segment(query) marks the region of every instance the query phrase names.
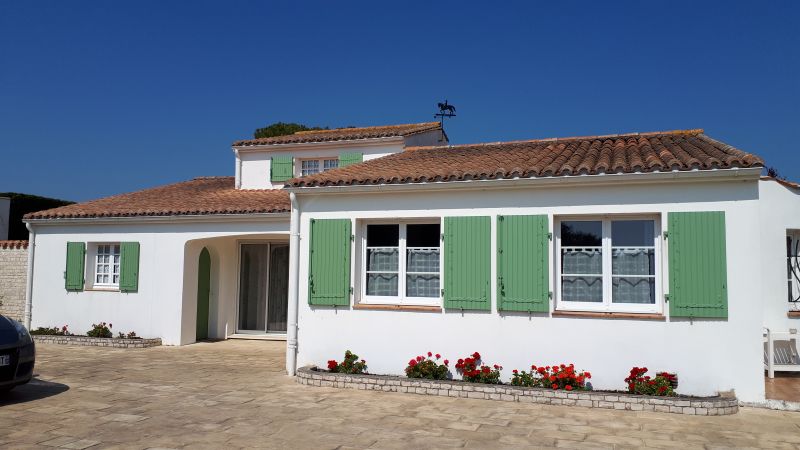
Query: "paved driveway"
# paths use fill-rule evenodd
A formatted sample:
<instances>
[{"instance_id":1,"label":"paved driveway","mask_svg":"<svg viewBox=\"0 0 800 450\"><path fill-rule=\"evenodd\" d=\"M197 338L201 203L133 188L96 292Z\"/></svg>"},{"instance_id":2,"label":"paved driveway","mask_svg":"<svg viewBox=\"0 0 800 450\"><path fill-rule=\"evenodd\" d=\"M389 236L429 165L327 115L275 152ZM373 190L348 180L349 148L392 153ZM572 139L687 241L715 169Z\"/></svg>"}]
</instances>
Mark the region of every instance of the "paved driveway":
<instances>
[{"instance_id":1,"label":"paved driveway","mask_svg":"<svg viewBox=\"0 0 800 450\"><path fill-rule=\"evenodd\" d=\"M638 447L771 447L800 448L800 414L748 409L729 417L705 417L612 411L347 390L299 386L283 373L284 343L255 341L228 341L187 346L129 350L39 345L38 379L0 401L0 445L10 448L62 447L67 448L228 448L247 447L312 448L343 448L497 447L553 446L581 448Z\"/></svg>"}]
</instances>

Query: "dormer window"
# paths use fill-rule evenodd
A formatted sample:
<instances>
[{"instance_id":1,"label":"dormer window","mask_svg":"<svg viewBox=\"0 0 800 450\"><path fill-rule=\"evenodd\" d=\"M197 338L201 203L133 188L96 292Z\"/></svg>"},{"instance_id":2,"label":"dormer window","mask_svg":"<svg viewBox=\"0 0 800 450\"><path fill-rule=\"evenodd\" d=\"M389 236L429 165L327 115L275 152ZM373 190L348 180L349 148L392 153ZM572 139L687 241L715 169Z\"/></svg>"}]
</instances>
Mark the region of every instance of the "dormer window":
<instances>
[{"instance_id":1,"label":"dormer window","mask_svg":"<svg viewBox=\"0 0 800 450\"><path fill-rule=\"evenodd\" d=\"M300 170L301 171L300 175L303 176L311 175L339 167L339 163L338 159L301 159Z\"/></svg>"}]
</instances>

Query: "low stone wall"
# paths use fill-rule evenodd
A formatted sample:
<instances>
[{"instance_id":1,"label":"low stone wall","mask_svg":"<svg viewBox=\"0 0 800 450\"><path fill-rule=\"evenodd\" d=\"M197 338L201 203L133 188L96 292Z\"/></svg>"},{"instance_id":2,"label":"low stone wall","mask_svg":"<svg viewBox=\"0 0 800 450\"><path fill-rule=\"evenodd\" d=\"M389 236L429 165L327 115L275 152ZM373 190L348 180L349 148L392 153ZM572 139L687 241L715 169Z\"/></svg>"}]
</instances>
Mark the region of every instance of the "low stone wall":
<instances>
[{"instance_id":1,"label":"low stone wall","mask_svg":"<svg viewBox=\"0 0 800 450\"><path fill-rule=\"evenodd\" d=\"M24 317L27 273L28 241L0 241L0 314L22 322Z\"/></svg>"},{"instance_id":2,"label":"low stone wall","mask_svg":"<svg viewBox=\"0 0 800 450\"><path fill-rule=\"evenodd\" d=\"M102 338L82 336L68 336L46 335L33 335L35 343L59 344L64 345L87 346L109 347L116 348L146 348L162 345L161 338L143 339Z\"/></svg>"},{"instance_id":3,"label":"low stone wall","mask_svg":"<svg viewBox=\"0 0 800 450\"><path fill-rule=\"evenodd\" d=\"M524 402L557 405L637 411L648 411L696 415L728 415L738 413L738 402L736 398L713 397L709 398L674 397L655 397L596 391L584 391L570 392L559 390L555 391L546 389L520 387L509 385L496 385L469 383L460 381L444 381L413 379L403 377L374 375L352 375L323 372L312 366L308 366L298 369L296 379L298 383L306 385L381 391L410 393L426 395L482 399L515 402Z\"/></svg>"}]
</instances>

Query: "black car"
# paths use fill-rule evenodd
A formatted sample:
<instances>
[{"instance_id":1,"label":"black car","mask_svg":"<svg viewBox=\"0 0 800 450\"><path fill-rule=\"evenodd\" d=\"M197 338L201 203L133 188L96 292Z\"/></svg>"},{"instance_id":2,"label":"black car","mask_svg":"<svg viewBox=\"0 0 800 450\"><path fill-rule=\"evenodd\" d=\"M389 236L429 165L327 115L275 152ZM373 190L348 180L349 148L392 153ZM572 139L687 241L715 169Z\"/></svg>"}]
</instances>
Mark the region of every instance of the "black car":
<instances>
[{"instance_id":1,"label":"black car","mask_svg":"<svg viewBox=\"0 0 800 450\"><path fill-rule=\"evenodd\" d=\"M22 324L0 314L0 392L7 391L18 385L24 384L30 381L32 377L35 359L35 345L28 331Z\"/></svg>"}]
</instances>

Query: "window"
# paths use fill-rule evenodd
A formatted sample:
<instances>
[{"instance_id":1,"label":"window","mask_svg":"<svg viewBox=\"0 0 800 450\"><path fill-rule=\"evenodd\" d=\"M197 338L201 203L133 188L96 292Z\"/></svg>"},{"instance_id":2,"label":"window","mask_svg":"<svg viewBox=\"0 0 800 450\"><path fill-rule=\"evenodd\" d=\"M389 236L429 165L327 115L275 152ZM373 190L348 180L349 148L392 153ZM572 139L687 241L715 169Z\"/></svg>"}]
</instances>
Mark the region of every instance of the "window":
<instances>
[{"instance_id":1,"label":"window","mask_svg":"<svg viewBox=\"0 0 800 450\"><path fill-rule=\"evenodd\" d=\"M440 223L403 223L381 224L376 223L363 225L363 254L362 301L366 303L393 303L425 305L438 304L440 296Z\"/></svg>"},{"instance_id":2,"label":"window","mask_svg":"<svg viewBox=\"0 0 800 450\"><path fill-rule=\"evenodd\" d=\"M786 237L788 292L789 311L800 311L800 233L796 232L789 232Z\"/></svg>"},{"instance_id":3,"label":"window","mask_svg":"<svg viewBox=\"0 0 800 450\"><path fill-rule=\"evenodd\" d=\"M590 220L582 219L560 221L558 274L559 280L559 309L574 310L638 312L658 312L660 308L656 293L658 289L656 262L659 258L657 226L654 219L622 218Z\"/></svg>"},{"instance_id":4,"label":"window","mask_svg":"<svg viewBox=\"0 0 800 450\"><path fill-rule=\"evenodd\" d=\"M94 274L93 285L101 287L118 287L120 276L120 244L97 244L96 247L94 262Z\"/></svg>"},{"instance_id":5,"label":"window","mask_svg":"<svg viewBox=\"0 0 800 450\"><path fill-rule=\"evenodd\" d=\"M305 176L314 174L331 169L337 168L339 161L335 159L307 159L301 160L300 175Z\"/></svg>"}]
</instances>

